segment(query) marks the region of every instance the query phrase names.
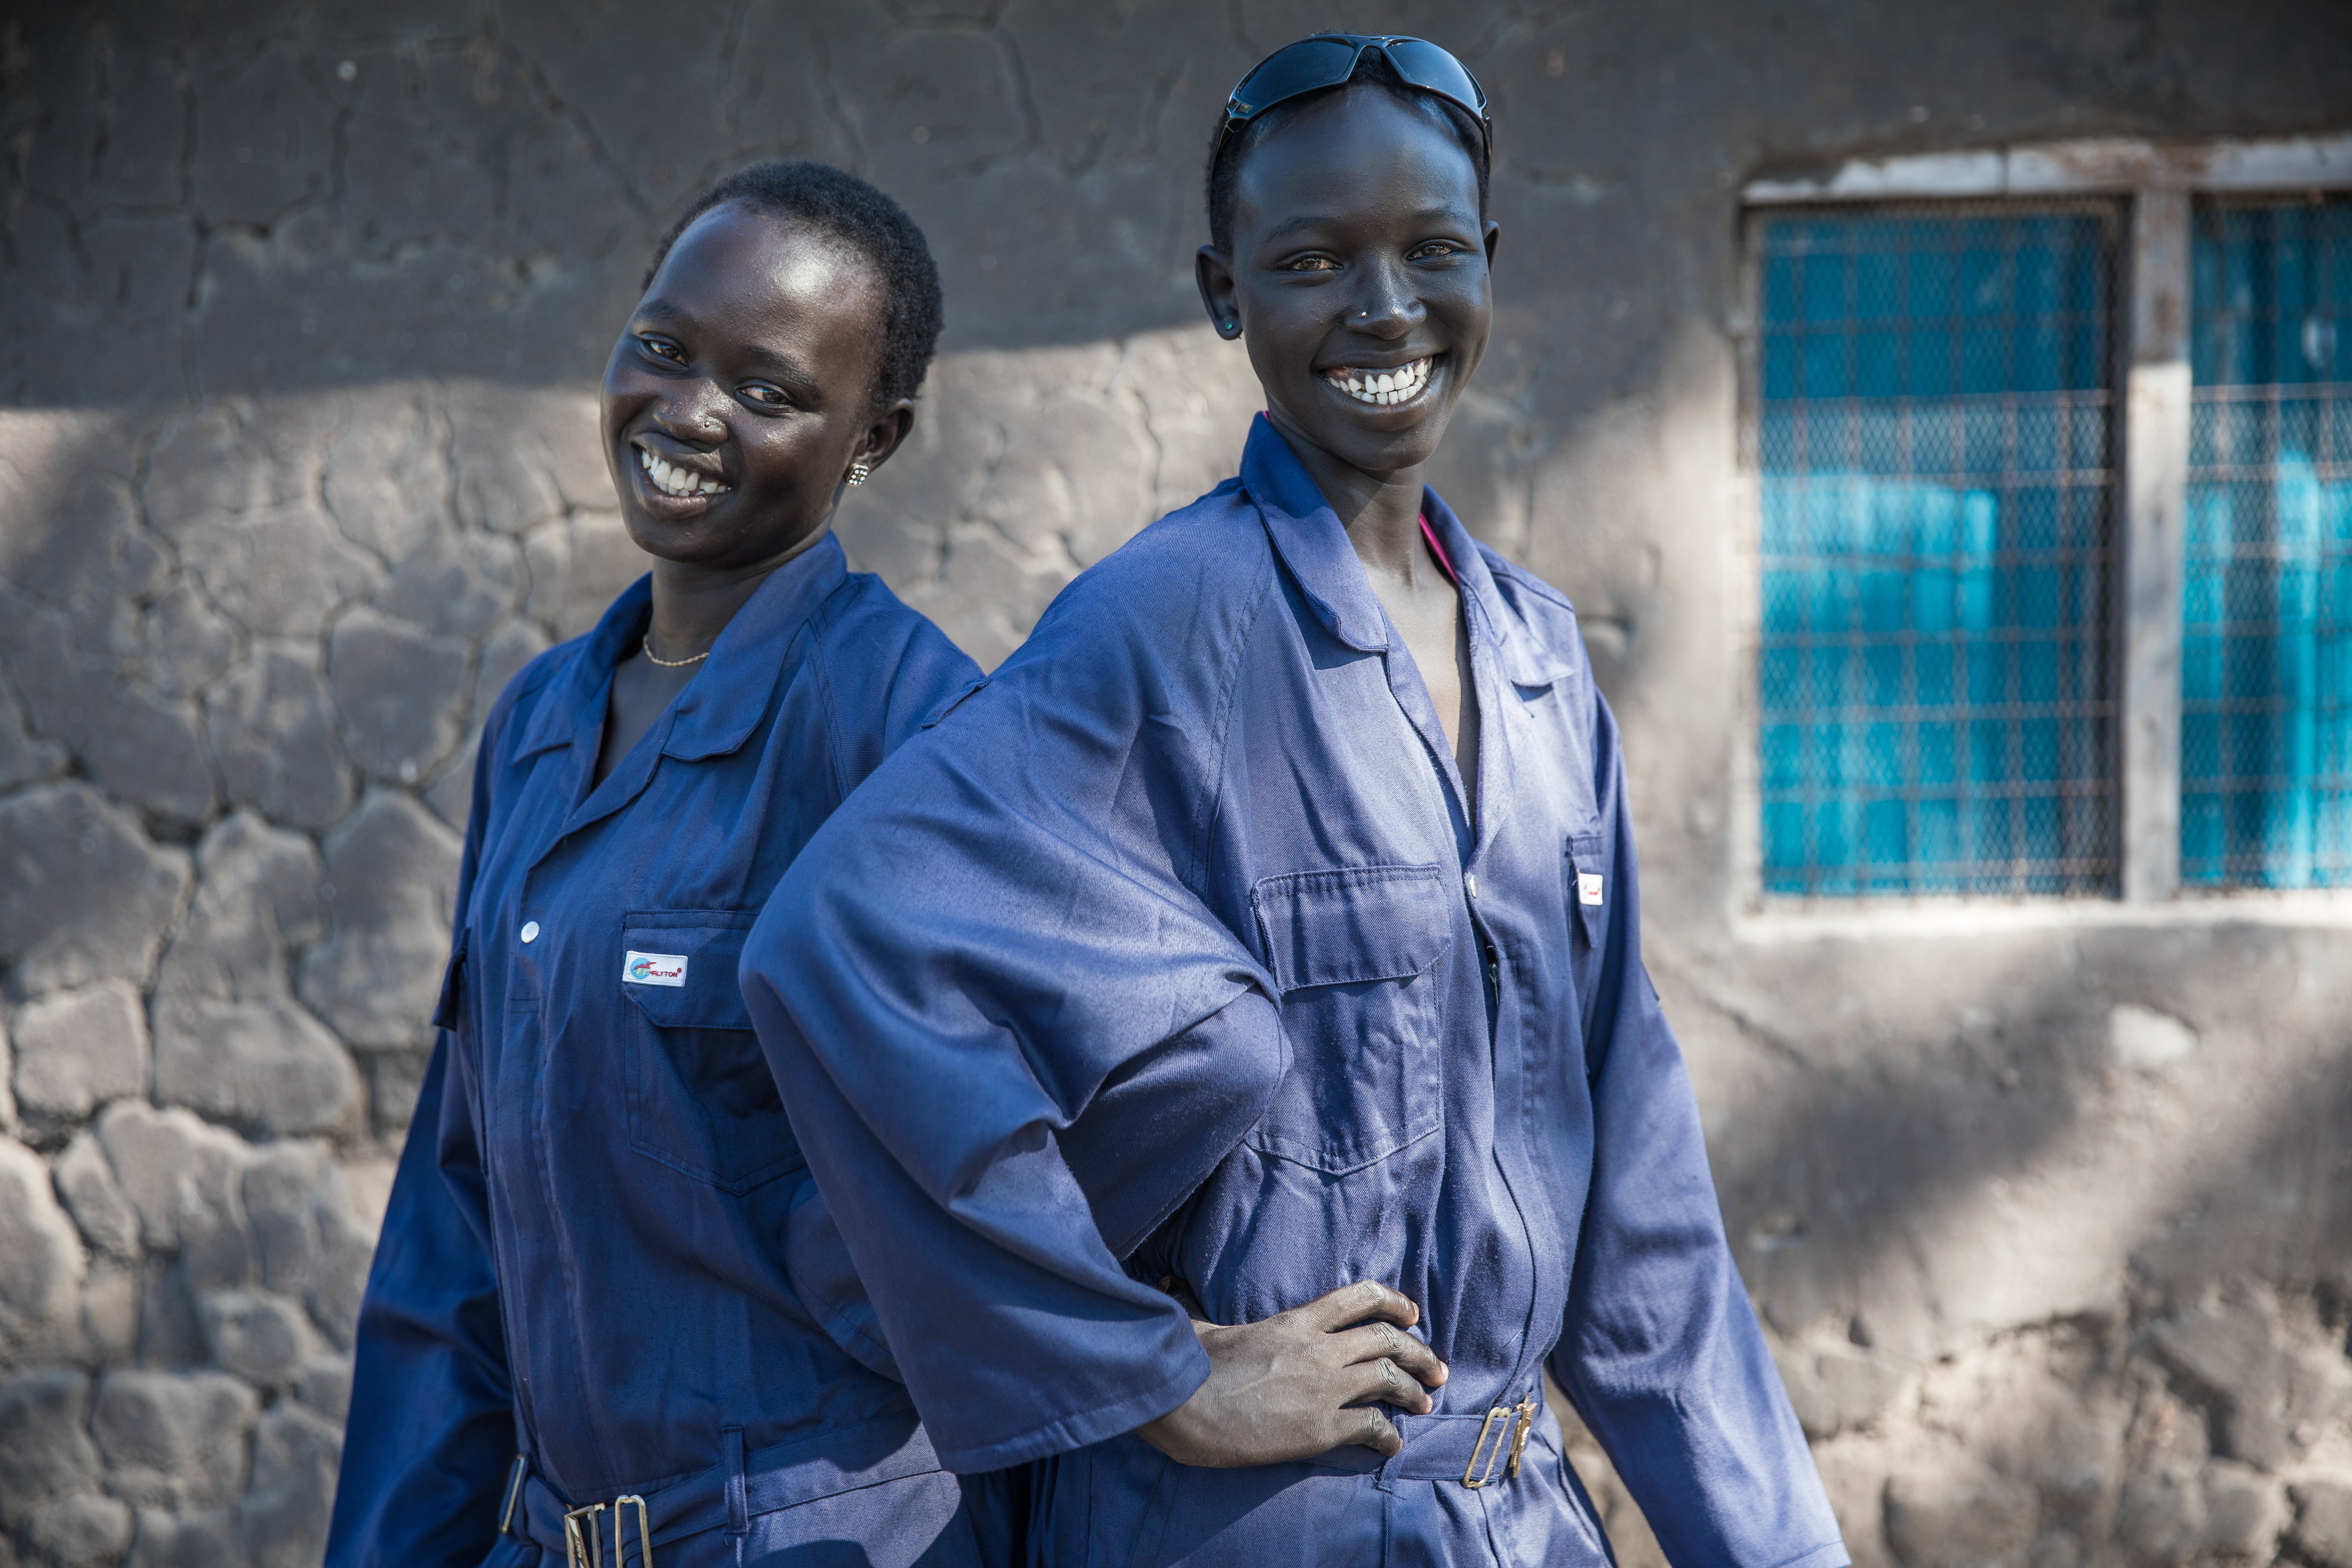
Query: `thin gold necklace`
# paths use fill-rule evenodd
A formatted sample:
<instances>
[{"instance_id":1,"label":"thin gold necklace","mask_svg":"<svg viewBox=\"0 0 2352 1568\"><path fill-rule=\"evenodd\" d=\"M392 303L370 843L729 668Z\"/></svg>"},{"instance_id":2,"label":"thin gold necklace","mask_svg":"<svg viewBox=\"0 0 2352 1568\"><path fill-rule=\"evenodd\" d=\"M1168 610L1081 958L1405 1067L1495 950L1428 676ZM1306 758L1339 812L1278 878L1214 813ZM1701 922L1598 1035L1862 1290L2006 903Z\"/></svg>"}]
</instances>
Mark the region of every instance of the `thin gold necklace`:
<instances>
[{"instance_id":1,"label":"thin gold necklace","mask_svg":"<svg viewBox=\"0 0 2352 1568\"><path fill-rule=\"evenodd\" d=\"M644 655L653 663L663 668L684 668L697 664L709 658L709 650L685 659L673 661L662 659L651 651L649 632L642 642Z\"/></svg>"}]
</instances>

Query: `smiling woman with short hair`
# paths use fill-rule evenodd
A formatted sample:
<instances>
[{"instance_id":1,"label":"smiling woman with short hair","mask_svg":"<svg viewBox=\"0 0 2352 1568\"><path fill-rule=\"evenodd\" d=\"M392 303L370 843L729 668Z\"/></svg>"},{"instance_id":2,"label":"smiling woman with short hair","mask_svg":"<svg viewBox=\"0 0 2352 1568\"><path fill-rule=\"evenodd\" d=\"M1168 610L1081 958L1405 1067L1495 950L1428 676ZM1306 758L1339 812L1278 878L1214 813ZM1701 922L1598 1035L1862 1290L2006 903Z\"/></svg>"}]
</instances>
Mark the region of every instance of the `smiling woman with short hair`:
<instances>
[{"instance_id":1,"label":"smiling woman with short hair","mask_svg":"<svg viewBox=\"0 0 2352 1568\"><path fill-rule=\"evenodd\" d=\"M562 1563L692 1568L853 1560L863 1565L1000 1563L1011 1553L1012 1477L960 1483L934 1458L803 1163L739 990L736 962L752 920L807 837L885 755L977 679L977 668L875 577L849 572L829 528L837 501L899 448L940 326L940 288L923 237L898 205L865 182L820 163L751 166L705 192L666 238L605 371L601 431L624 521L652 565L588 634L540 655L505 688L481 735L437 1043L404 1152L360 1319L353 1398L326 1562L337 1568L454 1568Z\"/></svg>"},{"instance_id":2,"label":"smiling woman with short hair","mask_svg":"<svg viewBox=\"0 0 2352 1568\"><path fill-rule=\"evenodd\" d=\"M1218 331L1244 342L1266 397L1233 479L1079 576L987 686L893 758L809 845L746 947L745 990L818 1173L940 1456L959 1471L1039 1460L1030 1550L1044 1563L1582 1563L1608 1558L1542 1395L1549 1368L1609 1448L1676 1563L1833 1568L1846 1554L1725 1242L1688 1078L1642 965L1633 848L1616 738L1565 597L1477 542L1422 478L1486 346L1492 318L1485 97L1453 57L1422 40L1336 36L1290 45L1244 78L1218 128L1201 291Z\"/></svg>"}]
</instances>

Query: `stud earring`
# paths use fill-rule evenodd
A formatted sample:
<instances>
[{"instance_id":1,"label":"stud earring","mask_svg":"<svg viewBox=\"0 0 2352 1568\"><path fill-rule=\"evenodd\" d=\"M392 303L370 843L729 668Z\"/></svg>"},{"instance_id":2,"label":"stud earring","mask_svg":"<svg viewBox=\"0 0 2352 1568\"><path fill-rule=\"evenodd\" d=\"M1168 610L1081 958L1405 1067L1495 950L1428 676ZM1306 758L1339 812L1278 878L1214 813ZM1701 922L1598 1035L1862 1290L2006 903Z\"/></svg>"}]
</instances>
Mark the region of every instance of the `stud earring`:
<instances>
[{"instance_id":1,"label":"stud earring","mask_svg":"<svg viewBox=\"0 0 2352 1568\"><path fill-rule=\"evenodd\" d=\"M846 481L851 487L862 485L870 477L871 468L867 463L861 461L853 464L848 472Z\"/></svg>"}]
</instances>

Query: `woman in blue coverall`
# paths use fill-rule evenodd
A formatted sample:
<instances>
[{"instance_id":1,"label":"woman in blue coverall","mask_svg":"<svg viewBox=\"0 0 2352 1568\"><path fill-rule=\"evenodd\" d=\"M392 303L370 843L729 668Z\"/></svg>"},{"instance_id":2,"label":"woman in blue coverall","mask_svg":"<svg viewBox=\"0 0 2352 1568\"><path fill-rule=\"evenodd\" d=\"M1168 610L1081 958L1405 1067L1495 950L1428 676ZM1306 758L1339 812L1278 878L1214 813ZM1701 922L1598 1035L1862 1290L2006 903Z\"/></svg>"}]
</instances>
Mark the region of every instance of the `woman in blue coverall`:
<instances>
[{"instance_id":1,"label":"woman in blue coverall","mask_svg":"<svg viewBox=\"0 0 2352 1568\"><path fill-rule=\"evenodd\" d=\"M1006 1561L1026 1479L948 1474L926 1440L801 1157L738 987L738 956L758 910L811 834L883 759L978 679L977 668L875 577L848 572L829 525L836 502L901 446L942 321L937 276L920 230L879 190L822 163L751 166L705 192L665 240L604 374L601 432L623 519L653 570L621 595L592 633L541 654L505 688L481 736L437 1040L399 1169L360 1320L352 1405L326 1559L331 1568L447 1568L655 1558L663 1567L978 1564Z\"/></svg>"},{"instance_id":2,"label":"woman in blue coverall","mask_svg":"<svg viewBox=\"0 0 2352 1568\"><path fill-rule=\"evenodd\" d=\"M1489 123L1483 93L1452 56L1421 40L1323 35L1277 50L1238 86L1216 131L1199 283L1215 330L1244 343L1265 395L1233 479L1080 575L988 683L891 759L806 847L746 946L744 990L821 1184L940 1457L959 1473L1035 1461L1032 1556L1045 1564L1603 1563L1607 1550L1542 1397L1547 1370L1579 1406L1681 1567L1839 1568L1846 1553L1726 1245L1687 1074L1641 962L1636 867L1616 733L1564 596L1477 542L1422 479L1490 335ZM1310 1441L1255 1417L1289 1369L1370 1332L1394 1346L1350 1408ZM1349 1328L1324 1293L1361 1279L1418 1304L1418 1322ZM1283 1354L1247 1334L1288 1322Z\"/></svg>"}]
</instances>

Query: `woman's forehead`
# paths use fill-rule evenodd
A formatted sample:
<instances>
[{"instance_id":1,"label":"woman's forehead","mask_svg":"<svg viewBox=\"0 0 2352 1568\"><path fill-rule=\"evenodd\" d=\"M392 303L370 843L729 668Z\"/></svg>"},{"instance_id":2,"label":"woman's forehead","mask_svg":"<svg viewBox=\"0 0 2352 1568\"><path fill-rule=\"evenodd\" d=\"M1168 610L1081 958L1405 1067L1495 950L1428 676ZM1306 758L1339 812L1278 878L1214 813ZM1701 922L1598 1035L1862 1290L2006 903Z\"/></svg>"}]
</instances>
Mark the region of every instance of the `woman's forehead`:
<instances>
[{"instance_id":1,"label":"woman's forehead","mask_svg":"<svg viewBox=\"0 0 2352 1568\"><path fill-rule=\"evenodd\" d=\"M648 286L647 297L726 297L741 305L771 301L804 306L833 300L859 310L869 303L866 296L879 283L863 253L806 220L729 202L700 216L680 235Z\"/></svg>"},{"instance_id":2,"label":"woman's forehead","mask_svg":"<svg viewBox=\"0 0 2352 1568\"><path fill-rule=\"evenodd\" d=\"M1360 84L1311 102L1250 147L1235 186L1237 227L1286 226L1301 216L1412 217L1456 211L1475 219L1479 210L1477 169L1468 151L1443 122L1377 85Z\"/></svg>"}]
</instances>

